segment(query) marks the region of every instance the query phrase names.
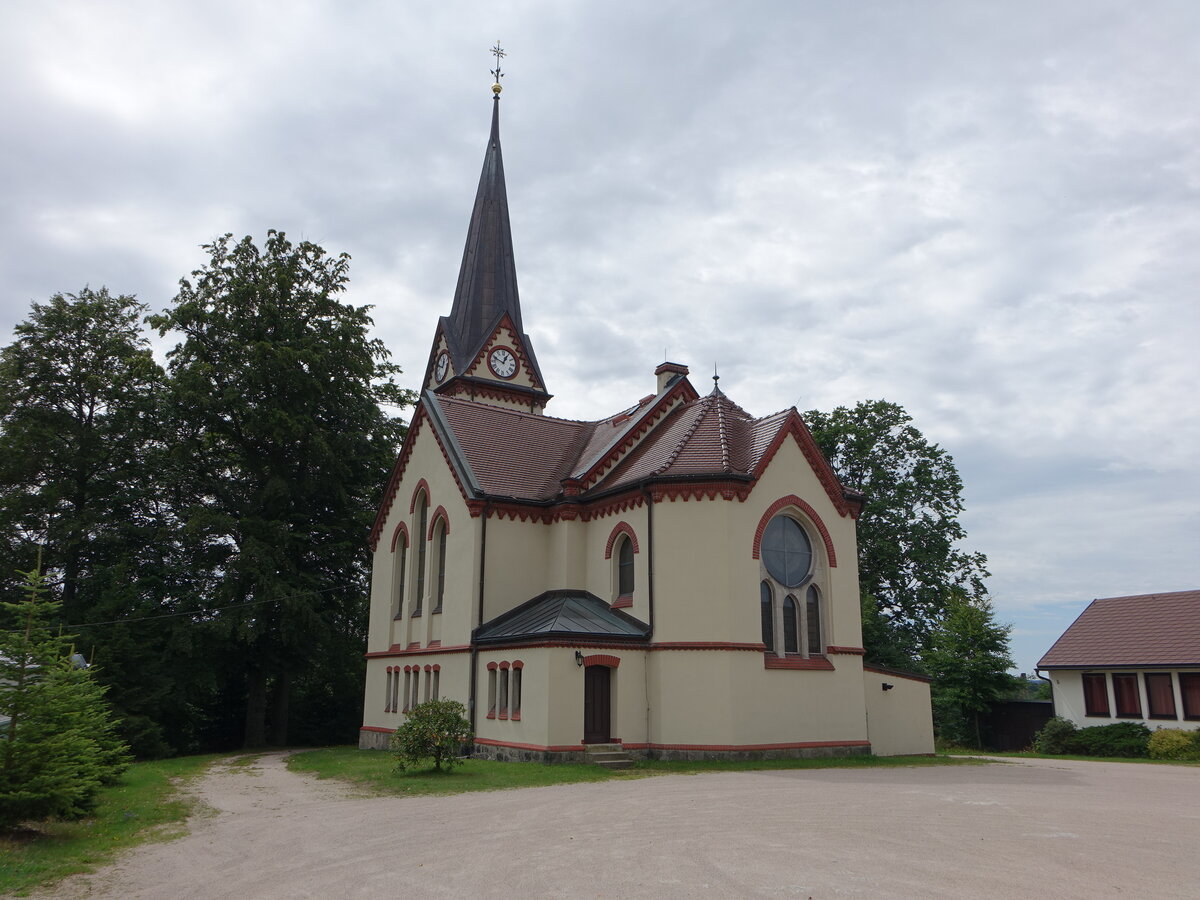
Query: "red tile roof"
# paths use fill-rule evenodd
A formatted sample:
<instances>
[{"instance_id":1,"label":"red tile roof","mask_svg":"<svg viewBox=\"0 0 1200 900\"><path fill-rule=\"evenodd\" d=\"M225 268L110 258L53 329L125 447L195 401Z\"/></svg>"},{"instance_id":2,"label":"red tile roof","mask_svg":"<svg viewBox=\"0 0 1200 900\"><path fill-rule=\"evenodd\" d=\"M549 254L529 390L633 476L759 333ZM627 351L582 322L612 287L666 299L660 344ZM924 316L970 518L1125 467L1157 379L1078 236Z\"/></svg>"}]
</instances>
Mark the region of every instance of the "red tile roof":
<instances>
[{"instance_id":1,"label":"red tile roof","mask_svg":"<svg viewBox=\"0 0 1200 900\"><path fill-rule=\"evenodd\" d=\"M1200 590L1095 599L1038 662L1038 668L1078 667L1200 666Z\"/></svg>"}]
</instances>

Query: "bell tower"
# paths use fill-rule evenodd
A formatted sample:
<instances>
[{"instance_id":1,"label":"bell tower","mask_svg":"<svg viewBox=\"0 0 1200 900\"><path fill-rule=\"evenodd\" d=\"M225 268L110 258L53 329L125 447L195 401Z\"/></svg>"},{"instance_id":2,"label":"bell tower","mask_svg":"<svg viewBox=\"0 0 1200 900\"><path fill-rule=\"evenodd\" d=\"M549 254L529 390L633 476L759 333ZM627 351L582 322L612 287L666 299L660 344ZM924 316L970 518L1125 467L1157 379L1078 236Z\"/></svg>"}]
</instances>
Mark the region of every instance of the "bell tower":
<instances>
[{"instance_id":1,"label":"bell tower","mask_svg":"<svg viewBox=\"0 0 1200 900\"><path fill-rule=\"evenodd\" d=\"M499 64L504 55L498 43L491 51L498 59L493 73L493 108L489 139L469 225L457 285L450 314L439 319L422 388L443 394L541 413L549 397L529 338L523 331L499 131L499 109L502 72Z\"/></svg>"}]
</instances>

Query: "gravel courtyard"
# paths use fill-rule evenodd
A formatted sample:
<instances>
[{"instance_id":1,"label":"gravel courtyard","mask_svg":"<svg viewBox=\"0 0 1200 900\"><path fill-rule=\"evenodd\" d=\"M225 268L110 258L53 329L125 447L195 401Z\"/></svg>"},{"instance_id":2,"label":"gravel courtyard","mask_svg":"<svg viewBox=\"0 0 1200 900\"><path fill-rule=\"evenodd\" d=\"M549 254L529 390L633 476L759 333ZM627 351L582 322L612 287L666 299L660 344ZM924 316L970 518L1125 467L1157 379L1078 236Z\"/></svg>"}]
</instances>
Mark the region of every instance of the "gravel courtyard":
<instances>
[{"instance_id":1,"label":"gravel courtyard","mask_svg":"<svg viewBox=\"0 0 1200 900\"><path fill-rule=\"evenodd\" d=\"M168 843L144 845L101 872L66 880L41 898L187 898L193 900L391 897L716 897L1005 898L1200 897L1200 768L1027 759L983 766L754 772L662 777L428 798L370 798L287 771L281 754L270 754L251 766L215 766L195 790L215 811L192 819L190 836Z\"/></svg>"}]
</instances>

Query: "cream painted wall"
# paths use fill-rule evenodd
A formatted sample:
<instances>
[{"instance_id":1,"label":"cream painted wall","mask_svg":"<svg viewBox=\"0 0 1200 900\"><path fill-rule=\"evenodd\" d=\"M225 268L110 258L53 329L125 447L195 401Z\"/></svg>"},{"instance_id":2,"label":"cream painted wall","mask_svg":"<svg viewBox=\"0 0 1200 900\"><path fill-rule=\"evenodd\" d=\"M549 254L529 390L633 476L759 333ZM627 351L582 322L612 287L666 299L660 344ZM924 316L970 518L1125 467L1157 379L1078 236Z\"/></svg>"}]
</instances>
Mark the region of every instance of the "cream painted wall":
<instances>
[{"instance_id":1,"label":"cream painted wall","mask_svg":"<svg viewBox=\"0 0 1200 900\"><path fill-rule=\"evenodd\" d=\"M934 750L934 739L930 697L930 684L921 681L865 670L862 679L866 700L868 733L874 755L881 756L932 754ZM887 692L881 688L884 683L894 685Z\"/></svg>"},{"instance_id":2,"label":"cream painted wall","mask_svg":"<svg viewBox=\"0 0 1200 900\"><path fill-rule=\"evenodd\" d=\"M1073 721L1078 727L1087 727L1109 724L1120 721L1140 722L1152 730L1159 728L1177 728L1193 730L1200 728L1200 721L1184 719L1182 699L1178 676L1180 672L1200 674L1200 669L1191 667L1175 669L1142 669L1124 668L1113 670L1094 668L1083 670L1070 670L1056 669L1048 671L1052 686L1055 715ZM1148 717L1148 700L1143 676L1145 672L1157 673L1170 672L1175 696L1175 705L1178 718L1174 720ZM1143 716L1131 718L1115 716L1116 707L1111 675L1115 671L1121 673L1136 673L1139 687L1140 705ZM1110 716L1087 716L1082 685L1082 674L1086 672L1105 672L1109 704Z\"/></svg>"},{"instance_id":3,"label":"cream painted wall","mask_svg":"<svg viewBox=\"0 0 1200 900\"><path fill-rule=\"evenodd\" d=\"M469 654L465 653L449 654L423 654L412 656L368 659L367 667L363 724L371 727L395 729L405 718L401 712L385 712L387 675L386 669L390 666L420 665L422 669L419 690L420 700L424 699L426 674L423 670L425 665L440 665L439 682L439 698L455 700L467 705L469 694ZM400 680L400 689L403 693L404 676L401 671ZM402 709L405 704L401 701L399 705Z\"/></svg>"}]
</instances>

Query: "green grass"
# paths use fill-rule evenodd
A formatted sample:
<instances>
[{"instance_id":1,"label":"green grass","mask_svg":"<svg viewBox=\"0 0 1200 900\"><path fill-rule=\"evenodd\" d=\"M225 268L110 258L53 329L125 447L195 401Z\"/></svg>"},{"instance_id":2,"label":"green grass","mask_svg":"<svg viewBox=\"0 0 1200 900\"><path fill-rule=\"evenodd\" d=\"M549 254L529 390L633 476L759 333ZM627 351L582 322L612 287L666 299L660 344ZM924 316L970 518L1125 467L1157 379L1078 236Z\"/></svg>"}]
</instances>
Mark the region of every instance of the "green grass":
<instances>
[{"instance_id":1,"label":"green grass","mask_svg":"<svg viewBox=\"0 0 1200 900\"><path fill-rule=\"evenodd\" d=\"M194 805L178 791L179 784L202 773L217 756L196 756L134 764L123 776L120 783L102 791L97 808L91 817L71 822L52 822L16 832L0 832L0 895L24 895L34 888L76 873L90 871L112 860L119 851L148 840L166 840L185 834L184 821Z\"/></svg>"},{"instance_id":2,"label":"green grass","mask_svg":"<svg viewBox=\"0 0 1200 900\"><path fill-rule=\"evenodd\" d=\"M1200 767L1200 761L1192 760L1166 760L1141 757L1136 758L1120 757L1106 757L1070 754L1048 754L1031 751L982 751L955 748L938 751L951 757L976 756L982 755L994 757L1084 761L1186 766Z\"/></svg>"},{"instance_id":3,"label":"green grass","mask_svg":"<svg viewBox=\"0 0 1200 900\"><path fill-rule=\"evenodd\" d=\"M834 768L862 768L986 764L980 761L942 757L861 757L736 761L713 760L692 762L642 761L629 769L612 772L593 765L502 762L469 759L450 772L437 772L431 769L396 772L391 753L347 747L338 747L300 753L289 757L288 765L292 770L349 782L371 792L392 795L423 795L523 788L560 784L646 777L665 774L698 774L708 772Z\"/></svg>"}]
</instances>

